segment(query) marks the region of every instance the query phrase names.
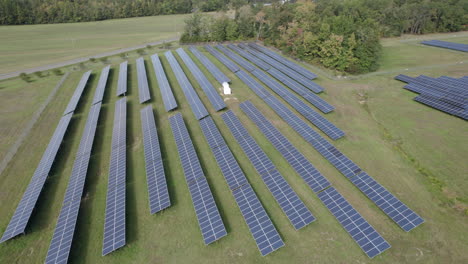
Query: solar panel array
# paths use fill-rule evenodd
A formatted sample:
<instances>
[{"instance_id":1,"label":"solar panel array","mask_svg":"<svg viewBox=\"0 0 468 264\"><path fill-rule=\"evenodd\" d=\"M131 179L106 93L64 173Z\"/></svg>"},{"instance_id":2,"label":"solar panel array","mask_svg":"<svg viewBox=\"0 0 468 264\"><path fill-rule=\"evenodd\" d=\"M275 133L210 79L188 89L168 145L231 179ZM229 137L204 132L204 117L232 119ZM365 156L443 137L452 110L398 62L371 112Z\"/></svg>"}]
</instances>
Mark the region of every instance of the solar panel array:
<instances>
[{"instance_id":1,"label":"solar panel array","mask_svg":"<svg viewBox=\"0 0 468 264\"><path fill-rule=\"evenodd\" d=\"M208 112L195 91L193 87L190 83L182 69L176 59L173 55L171 51L166 51L165 55L172 69L175 74L177 80L182 89L187 100L197 120L199 120L208 115Z\"/></svg>"},{"instance_id":2,"label":"solar panel array","mask_svg":"<svg viewBox=\"0 0 468 264\"><path fill-rule=\"evenodd\" d=\"M155 73L158 84L161 91L162 97L166 112L168 112L174 109L178 106L172 91L164 70L158 55L154 53L151 57L151 58Z\"/></svg>"},{"instance_id":3,"label":"solar panel array","mask_svg":"<svg viewBox=\"0 0 468 264\"><path fill-rule=\"evenodd\" d=\"M151 99L149 89L147 78L147 76L145 66L145 62L143 58L141 57L136 60L137 68L138 87L139 89L139 103L143 103Z\"/></svg>"},{"instance_id":4,"label":"solar panel array","mask_svg":"<svg viewBox=\"0 0 468 264\"><path fill-rule=\"evenodd\" d=\"M299 73L311 80L312 80L318 77L316 75L303 67L289 60L288 60L282 56L266 48L261 46L254 43L249 43L248 46L257 50L267 55L281 63L285 65Z\"/></svg>"},{"instance_id":5,"label":"solar panel array","mask_svg":"<svg viewBox=\"0 0 468 264\"><path fill-rule=\"evenodd\" d=\"M189 49L206 68L215 78L221 85L225 82L229 83L231 80L217 67L204 55L195 47L190 45Z\"/></svg>"},{"instance_id":6,"label":"solar panel array","mask_svg":"<svg viewBox=\"0 0 468 264\"><path fill-rule=\"evenodd\" d=\"M227 107L226 105L221 97L218 93L216 89L206 77L185 51L181 48L176 50L179 55L194 77L207 96L215 111L219 111Z\"/></svg>"},{"instance_id":7,"label":"solar panel array","mask_svg":"<svg viewBox=\"0 0 468 264\"><path fill-rule=\"evenodd\" d=\"M290 77L308 89L316 93L320 93L324 90L321 86L315 83L311 80L303 76L287 66L284 65L273 59L267 55L263 53L250 48L244 44L239 44L239 46L265 63L271 67L280 71L286 75Z\"/></svg>"},{"instance_id":8,"label":"solar panel array","mask_svg":"<svg viewBox=\"0 0 468 264\"><path fill-rule=\"evenodd\" d=\"M119 75L117 87L118 87L117 92L117 96L124 95L127 91L127 77L128 61L124 61L126 62L122 62L119 67Z\"/></svg>"},{"instance_id":9,"label":"solar panel array","mask_svg":"<svg viewBox=\"0 0 468 264\"><path fill-rule=\"evenodd\" d=\"M261 254L264 256L276 250L284 245L284 243L253 190L242 171L211 117L209 116L199 121L203 133L212 151L225 179L229 186L253 237Z\"/></svg>"},{"instance_id":10,"label":"solar panel array","mask_svg":"<svg viewBox=\"0 0 468 264\"><path fill-rule=\"evenodd\" d=\"M103 246L102 255L106 255L125 245L125 200L126 159L126 116L127 114L126 99L125 97L116 102L115 107L114 120L114 124L112 140L111 155L109 173L106 206L104 230Z\"/></svg>"},{"instance_id":11,"label":"solar panel array","mask_svg":"<svg viewBox=\"0 0 468 264\"><path fill-rule=\"evenodd\" d=\"M304 87L293 79L287 76L274 68L268 67L265 71L267 72L278 80L301 96L307 101L316 107L324 113L328 113L334 110L334 107L328 103L320 97ZM263 72L264 71L255 70L251 72L251 73L273 90L281 97L285 97L285 94L292 95L292 94L275 80ZM261 68L264 69L257 61L261 61L252 55L232 44L229 44L228 47Z\"/></svg>"},{"instance_id":12,"label":"solar panel array","mask_svg":"<svg viewBox=\"0 0 468 264\"><path fill-rule=\"evenodd\" d=\"M241 104L241 108L257 126L260 130L296 171L319 197L340 223L367 255L371 258L389 248L390 246L373 228L365 219L361 217L357 211L334 189L326 178L318 172L308 160L288 141L286 137L282 134L249 102L245 102ZM369 245L369 239L373 241Z\"/></svg>"},{"instance_id":13,"label":"solar panel array","mask_svg":"<svg viewBox=\"0 0 468 264\"><path fill-rule=\"evenodd\" d=\"M102 69L99 81L94 95L95 95L93 100L92 104L95 104L99 102L102 102L107 81L110 68L110 65Z\"/></svg>"},{"instance_id":14,"label":"solar panel array","mask_svg":"<svg viewBox=\"0 0 468 264\"><path fill-rule=\"evenodd\" d=\"M205 244L209 244L227 235L227 233L206 179L204 175L196 153L188 132L183 120L182 115L179 113L169 118L172 130L176 143L179 155L188 187L190 192L202 235L204 239Z\"/></svg>"},{"instance_id":15,"label":"solar panel array","mask_svg":"<svg viewBox=\"0 0 468 264\"><path fill-rule=\"evenodd\" d=\"M241 69L233 62L223 55L218 51L211 46L207 45L204 46L204 47L209 53L215 57L230 70L234 73L235 73Z\"/></svg>"},{"instance_id":16,"label":"solar panel array","mask_svg":"<svg viewBox=\"0 0 468 264\"><path fill-rule=\"evenodd\" d=\"M33 175L31 180L18 205L0 241L0 243L10 239L25 232L25 230L31 216L33 210L37 202L44 185L63 139L73 114L72 112L61 118L49 143Z\"/></svg>"},{"instance_id":17,"label":"solar panel array","mask_svg":"<svg viewBox=\"0 0 468 264\"><path fill-rule=\"evenodd\" d=\"M389 243L356 211L334 187L331 187L317 194L320 199L350 235L367 255L372 258L391 247Z\"/></svg>"},{"instance_id":18,"label":"solar panel array","mask_svg":"<svg viewBox=\"0 0 468 264\"><path fill-rule=\"evenodd\" d=\"M69 114L70 113L76 110L77 105L87 83L91 74L91 70L85 73L84 73L80 81L71 98L63 115Z\"/></svg>"},{"instance_id":19,"label":"solar panel array","mask_svg":"<svg viewBox=\"0 0 468 264\"><path fill-rule=\"evenodd\" d=\"M430 40L428 41L422 41L421 44L432 46L449 49L465 52L468 52L468 44L457 43L444 41L436 40Z\"/></svg>"},{"instance_id":20,"label":"solar panel array","mask_svg":"<svg viewBox=\"0 0 468 264\"><path fill-rule=\"evenodd\" d=\"M222 118L241 147L257 171L279 205L287 216L293 226L297 229L299 229L307 225L315 220L315 218L310 211L287 182L276 168L272 162L240 122L240 121L230 109L229 111L222 114Z\"/></svg>"},{"instance_id":21,"label":"solar panel array","mask_svg":"<svg viewBox=\"0 0 468 264\"><path fill-rule=\"evenodd\" d=\"M299 112L312 123L331 138L335 140L344 136L344 132L315 111L296 96L290 92L275 85L273 85L274 80L265 74L263 74L259 71L255 70L255 71L250 72L262 80L265 84L273 84L271 88L281 95L283 99L289 103L295 110ZM282 104L276 98L254 79L242 70L240 70L234 73L245 83L261 98L266 102L273 101ZM217 46L220 50L232 59L237 58L243 59L231 51L225 52L227 48ZM219 58L219 55L214 56Z\"/></svg>"},{"instance_id":22,"label":"solar panel array","mask_svg":"<svg viewBox=\"0 0 468 264\"><path fill-rule=\"evenodd\" d=\"M359 188L371 200L404 230L409 232L408 226L416 227L425 221L421 217L413 218L417 214L406 206L396 206L394 211L386 210L386 207L382 207L379 205L381 197L376 197L369 195L371 191L382 194L387 203L397 205L404 204L389 192L384 194L382 186L370 176L366 174L373 182L370 186L358 184L355 178L363 176L363 170L360 168L352 161L311 128L282 104L278 104L272 106L276 113L285 121L302 137L308 142L339 171ZM258 116L262 114L249 102L245 102L241 104L241 109L247 109L251 112L256 111ZM408 219L412 219L410 225L399 221L399 217L394 214L400 214Z\"/></svg>"},{"instance_id":23,"label":"solar panel array","mask_svg":"<svg viewBox=\"0 0 468 264\"><path fill-rule=\"evenodd\" d=\"M158 137L152 106L150 105L140 110L141 116L145 157L145 164L148 189L150 213L153 214L167 208L171 205L163 164Z\"/></svg>"},{"instance_id":24,"label":"solar panel array","mask_svg":"<svg viewBox=\"0 0 468 264\"><path fill-rule=\"evenodd\" d=\"M46 258L45 263L66 263L68 259L78 215L88 167L93 143L101 106L102 102L92 105L87 119L85 127L74 163L71 176L67 188L62 206Z\"/></svg>"},{"instance_id":25,"label":"solar panel array","mask_svg":"<svg viewBox=\"0 0 468 264\"><path fill-rule=\"evenodd\" d=\"M445 76L434 78L422 75L415 78L400 74L394 78L407 83L403 88L419 94L414 100L449 114L468 120L468 83L467 76L458 79Z\"/></svg>"}]
</instances>

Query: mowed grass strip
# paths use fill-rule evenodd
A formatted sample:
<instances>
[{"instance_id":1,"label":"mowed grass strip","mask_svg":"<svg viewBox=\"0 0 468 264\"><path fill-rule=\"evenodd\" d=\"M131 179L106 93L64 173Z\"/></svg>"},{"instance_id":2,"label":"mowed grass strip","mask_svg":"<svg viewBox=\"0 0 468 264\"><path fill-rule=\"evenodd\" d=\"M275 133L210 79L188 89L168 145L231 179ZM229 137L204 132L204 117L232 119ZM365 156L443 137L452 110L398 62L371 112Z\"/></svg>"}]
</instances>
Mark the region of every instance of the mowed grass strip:
<instances>
[{"instance_id":1,"label":"mowed grass strip","mask_svg":"<svg viewBox=\"0 0 468 264\"><path fill-rule=\"evenodd\" d=\"M424 218L426 223L409 233L404 232L388 218L333 167L300 137L231 72L210 55L202 50L232 81L233 95L225 97L228 108L233 110L318 220L301 231L295 231L228 130L218 113L214 112L202 90L189 73L189 78L210 113L285 242L286 246L266 257L261 257L200 129L165 57L161 58L179 106L174 112L166 114L149 55L145 56L148 77L172 204L166 211L153 215L149 214L140 118L136 70L134 58L129 61L127 189L127 246L106 257L101 256L105 204L114 106L119 60L112 60L112 71L105 95L82 203L70 259L70 263L183 263L187 262L224 263L326 263L369 262L367 258L307 186L238 107L239 102L250 99L333 184L392 245L391 249L371 261L378 263L405 263L417 261L432 263L463 262L466 257L463 246L467 241L467 219L443 199L445 193L435 189L429 179L415 168L414 163L401 153L396 143L401 143L404 151L446 183L450 190L463 197L463 184L458 190L451 186L463 183L463 171L467 170L462 160L467 147L463 143L466 123L412 101L412 95L406 94L400 82L392 80L393 76L375 77L353 82L336 82L319 78L318 83L326 88L323 98L338 108L326 117L347 133L346 137L333 143L341 150ZM0 262L43 263L60 208L76 151L102 65L90 64L95 69L93 79L68 133L50 178L47 183L27 235L0 245ZM228 232L227 236L210 246L204 246L180 163L168 119L175 112L182 112ZM49 123L57 122L82 73L76 72L71 75L59 94L67 97L61 101L57 98L47 109L48 113L31 133L39 136L28 140L19 150L18 157L28 156L32 158L15 158L0 181L1 198L0 213L0 231L4 230L55 127ZM456 76L466 73L466 66L460 64L441 71L421 72L435 76L445 74ZM207 70L192 57L216 88L221 88ZM445 126L435 139L428 136L437 124ZM440 155L434 155L430 149L436 149L441 144L448 144ZM426 129L424 136L418 134Z\"/></svg>"}]
</instances>

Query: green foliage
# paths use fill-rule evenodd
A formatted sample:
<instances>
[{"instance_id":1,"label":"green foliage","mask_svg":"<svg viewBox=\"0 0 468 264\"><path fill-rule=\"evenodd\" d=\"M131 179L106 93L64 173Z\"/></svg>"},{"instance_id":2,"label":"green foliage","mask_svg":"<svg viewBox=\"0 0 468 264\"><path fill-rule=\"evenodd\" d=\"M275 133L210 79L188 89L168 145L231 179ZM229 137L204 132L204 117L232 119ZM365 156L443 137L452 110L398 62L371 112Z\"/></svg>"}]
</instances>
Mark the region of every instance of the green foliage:
<instances>
[{"instance_id":1,"label":"green foliage","mask_svg":"<svg viewBox=\"0 0 468 264\"><path fill-rule=\"evenodd\" d=\"M28 82L32 82L32 78L31 80L30 76L25 73L21 73L19 76L23 81Z\"/></svg>"},{"instance_id":2,"label":"green foliage","mask_svg":"<svg viewBox=\"0 0 468 264\"><path fill-rule=\"evenodd\" d=\"M55 69L52 70L52 71L56 76L60 76L64 74L63 71L57 68Z\"/></svg>"},{"instance_id":3,"label":"green foliage","mask_svg":"<svg viewBox=\"0 0 468 264\"><path fill-rule=\"evenodd\" d=\"M97 61L97 59L93 57L92 56L89 60L94 63L98 62Z\"/></svg>"},{"instance_id":4,"label":"green foliage","mask_svg":"<svg viewBox=\"0 0 468 264\"><path fill-rule=\"evenodd\" d=\"M43 73L41 71L37 71L33 73L35 75L40 78L44 77Z\"/></svg>"}]
</instances>

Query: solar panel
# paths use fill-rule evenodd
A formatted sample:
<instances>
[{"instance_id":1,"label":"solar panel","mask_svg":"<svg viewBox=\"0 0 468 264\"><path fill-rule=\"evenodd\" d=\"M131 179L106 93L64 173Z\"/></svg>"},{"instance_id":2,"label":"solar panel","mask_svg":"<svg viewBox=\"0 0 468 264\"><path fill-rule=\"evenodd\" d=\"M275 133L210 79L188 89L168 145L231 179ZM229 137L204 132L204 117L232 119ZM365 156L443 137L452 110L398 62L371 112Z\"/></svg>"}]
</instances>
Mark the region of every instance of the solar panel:
<instances>
[{"instance_id":1,"label":"solar panel","mask_svg":"<svg viewBox=\"0 0 468 264\"><path fill-rule=\"evenodd\" d=\"M160 60L158 55L156 54L155 54L151 56L151 58L154 69L157 81L161 92L166 112L168 112L176 108L177 108L177 103L172 92L171 88Z\"/></svg>"},{"instance_id":2,"label":"solar panel","mask_svg":"<svg viewBox=\"0 0 468 264\"><path fill-rule=\"evenodd\" d=\"M118 96L125 94L127 91L127 77L128 61L124 61L126 62L122 62L119 67L119 73L117 95Z\"/></svg>"},{"instance_id":3,"label":"solar panel","mask_svg":"<svg viewBox=\"0 0 468 264\"><path fill-rule=\"evenodd\" d=\"M228 49L223 46L219 44L219 45L216 46L216 48L223 52L223 53L249 72L254 71L256 68L251 64L244 59L234 53Z\"/></svg>"},{"instance_id":4,"label":"solar panel","mask_svg":"<svg viewBox=\"0 0 468 264\"><path fill-rule=\"evenodd\" d=\"M223 223L211 192L207 183L193 145L183 120L182 115L179 113L169 118L173 135L175 139L179 155L188 187L190 192L199 224L199 226L203 236L205 244L209 244L219 239L227 234Z\"/></svg>"},{"instance_id":5,"label":"solar panel","mask_svg":"<svg viewBox=\"0 0 468 264\"><path fill-rule=\"evenodd\" d=\"M264 47L258 45L254 43L249 43L248 46L264 53L269 56L281 63L287 66L311 80L317 78L317 75L313 73L301 66L293 62L274 52Z\"/></svg>"},{"instance_id":6,"label":"solar panel","mask_svg":"<svg viewBox=\"0 0 468 264\"><path fill-rule=\"evenodd\" d=\"M328 113L334 110L334 107L329 104L324 100L292 79L274 68L262 66L259 59L241 49L234 45L230 44L229 43L228 47L234 50L244 57L252 62L259 67L265 70L277 79L300 95L310 103L316 107L324 113ZM285 97L291 97L295 98L296 97L275 80L266 74L262 71L258 70L255 70L250 72L262 82L280 96L284 98Z\"/></svg>"},{"instance_id":7,"label":"solar panel","mask_svg":"<svg viewBox=\"0 0 468 264\"><path fill-rule=\"evenodd\" d=\"M147 78L144 59L141 57L136 60L137 68L138 85L139 91L139 101L141 104L151 99Z\"/></svg>"},{"instance_id":8,"label":"solar panel","mask_svg":"<svg viewBox=\"0 0 468 264\"><path fill-rule=\"evenodd\" d=\"M102 102L104 93L106 86L107 81L110 68L110 65L102 69L99 81L95 92L94 97L92 104L95 104L99 102Z\"/></svg>"},{"instance_id":9,"label":"solar panel","mask_svg":"<svg viewBox=\"0 0 468 264\"><path fill-rule=\"evenodd\" d=\"M179 55L194 77L207 96L215 111L219 111L227 107L226 105L221 97L218 93L216 89L206 77L203 73L182 48L176 50Z\"/></svg>"},{"instance_id":10,"label":"solar panel","mask_svg":"<svg viewBox=\"0 0 468 264\"><path fill-rule=\"evenodd\" d=\"M282 209L295 229L299 229L307 225L315 220L315 218L310 211L287 182L276 168L273 163L263 151L257 143L243 126L231 110L222 114L222 118L252 164L260 175L275 199Z\"/></svg>"},{"instance_id":11,"label":"solar panel","mask_svg":"<svg viewBox=\"0 0 468 264\"><path fill-rule=\"evenodd\" d=\"M449 49L465 52L468 52L468 44L457 43L444 41L436 40L430 40L428 41L422 41L421 44L432 46Z\"/></svg>"},{"instance_id":12,"label":"solar panel","mask_svg":"<svg viewBox=\"0 0 468 264\"><path fill-rule=\"evenodd\" d=\"M225 82L229 83L231 80L217 67L204 55L195 47L190 45L189 49L206 68L215 78L221 85Z\"/></svg>"},{"instance_id":13,"label":"solar panel","mask_svg":"<svg viewBox=\"0 0 468 264\"><path fill-rule=\"evenodd\" d=\"M72 242L82 196L88 167L99 114L102 102L92 105L80 143L79 150L76 156L73 167L71 176L69 181L60 213L45 261L46 264L53 263L65 263L67 262Z\"/></svg>"},{"instance_id":14,"label":"solar panel","mask_svg":"<svg viewBox=\"0 0 468 264\"><path fill-rule=\"evenodd\" d=\"M187 100L197 120L199 120L208 115L208 112L195 91L193 87L190 83L179 64L173 55L171 51L166 51L165 55L174 73L179 84L182 89Z\"/></svg>"},{"instance_id":15,"label":"solar panel","mask_svg":"<svg viewBox=\"0 0 468 264\"><path fill-rule=\"evenodd\" d=\"M163 164L158 137L152 106L150 105L140 110L141 116L145 157L146 171L148 189L150 213L153 214L171 206Z\"/></svg>"},{"instance_id":16,"label":"solar panel","mask_svg":"<svg viewBox=\"0 0 468 264\"><path fill-rule=\"evenodd\" d=\"M330 182L314 167L310 161L306 159L304 155L292 145L288 139L277 129L249 102L245 102L240 105L242 109L256 125L267 138L270 142L281 154L296 172L307 184L312 190L316 193L330 186Z\"/></svg>"},{"instance_id":17,"label":"solar panel","mask_svg":"<svg viewBox=\"0 0 468 264\"><path fill-rule=\"evenodd\" d=\"M267 71L272 68L271 67L271 66L260 59L247 52L243 50L237 46L232 44L229 44L226 46L240 55L254 64L261 69L265 71Z\"/></svg>"},{"instance_id":18,"label":"solar panel","mask_svg":"<svg viewBox=\"0 0 468 264\"><path fill-rule=\"evenodd\" d=\"M309 79L303 76L287 66L282 64L263 53L250 48L245 45L241 44L238 46L242 48L246 51L258 58L272 67L282 72L296 81L308 89L316 93L319 93L323 91L323 88Z\"/></svg>"},{"instance_id":19,"label":"solar panel","mask_svg":"<svg viewBox=\"0 0 468 264\"><path fill-rule=\"evenodd\" d=\"M91 74L91 70L85 73L84 73L72 96L72 97L69 102L66 109L62 115L66 115L76 110L77 105L86 85Z\"/></svg>"},{"instance_id":20,"label":"solar panel","mask_svg":"<svg viewBox=\"0 0 468 264\"><path fill-rule=\"evenodd\" d=\"M334 187L331 187L317 194L320 199L335 217L361 248L371 259L391 247L389 243L358 213L345 199L342 195L338 193Z\"/></svg>"},{"instance_id":21,"label":"solar panel","mask_svg":"<svg viewBox=\"0 0 468 264\"><path fill-rule=\"evenodd\" d=\"M284 243L276 229L267 214L254 192L251 186L247 184L233 191L233 194L236 201L255 241L260 252L264 256L284 246Z\"/></svg>"},{"instance_id":22,"label":"solar panel","mask_svg":"<svg viewBox=\"0 0 468 264\"><path fill-rule=\"evenodd\" d=\"M126 104L126 98L124 97L116 102L115 107L111 154L109 173L107 194L105 218L102 256L106 255L125 245L125 199L126 157L126 115L127 111Z\"/></svg>"},{"instance_id":23,"label":"solar panel","mask_svg":"<svg viewBox=\"0 0 468 264\"><path fill-rule=\"evenodd\" d=\"M23 195L0 241L1 243L25 232L25 230L31 216L33 210L37 202L44 185L63 139L73 114L74 113L69 113L61 118L39 163L26 190Z\"/></svg>"},{"instance_id":24,"label":"solar panel","mask_svg":"<svg viewBox=\"0 0 468 264\"><path fill-rule=\"evenodd\" d=\"M285 245L278 233L247 180L240 167L228 147L222 136L211 117L209 116L199 121L203 133L212 151L226 181L233 194L235 199L261 253L264 256Z\"/></svg>"},{"instance_id":25,"label":"solar panel","mask_svg":"<svg viewBox=\"0 0 468 264\"><path fill-rule=\"evenodd\" d=\"M354 178L363 173L362 169L358 167L355 163L348 158L342 153L308 126L299 118L293 114L287 114L286 111L290 111L283 106L275 106L283 109L277 109L277 113L299 134L307 141L324 157L338 169L342 174L353 182ZM250 102L245 102L241 104L241 109L255 120L254 118L262 120L267 120ZM380 192L378 183L372 185L376 192ZM381 208L389 217L393 219L393 215L391 215L389 211L386 211ZM388 201L395 199L399 202L401 202L392 196ZM359 188L360 188L356 183L354 184ZM377 202L371 199L375 203ZM408 210L412 212L409 208Z\"/></svg>"},{"instance_id":26,"label":"solar panel","mask_svg":"<svg viewBox=\"0 0 468 264\"><path fill-rule=\"evenodd\" d=\"M212 47L208 45L205 45L204 47L209 53L215 57L221 62L229 69L234 73L240 70L240 69L237 65L227 58L217 50Z\"/></svg>"}]
</instances>

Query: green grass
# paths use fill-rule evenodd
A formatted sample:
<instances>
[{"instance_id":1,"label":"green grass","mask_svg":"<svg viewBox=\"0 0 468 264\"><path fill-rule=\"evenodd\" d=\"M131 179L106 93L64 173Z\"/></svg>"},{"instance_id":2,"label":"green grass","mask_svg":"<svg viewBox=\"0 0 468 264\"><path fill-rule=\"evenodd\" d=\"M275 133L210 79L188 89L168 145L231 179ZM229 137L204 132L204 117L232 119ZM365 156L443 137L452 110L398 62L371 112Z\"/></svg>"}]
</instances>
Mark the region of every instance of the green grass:
<instances>
[{"instance_id":1,"label":"green grass","mask_svg":"<svg viewBox=\"0 0 468 264\"><path fill-rule=\"evenodd\" d=\"M83 57L119 49L176 37L183 31L184 20L188 15L169 15L161 16L121 19L94 22L59 24L35 25L7 26L0 26L0 34L2 38L0 45L0 56L3 60L0 64L0 73L6 73Z\"/></svg>"},{"instance_id":2,"label":"green grass","mask_svg":"<svg viewBox=\"0 0 468 264\"><path fill-rule=\"evenodd\" d=\"M161 58L179 106L175 112L166 113L149 57L145 56L149 82L172 205L169 209L155 215L149 214L140 119L136 70L134 53L129 61L127 188L127 246L105 257L101 257L106 192L114 109L119 57L111 57L112 68L97 132L70 258L70 263L317 263L361 263L370 261L301 179L239 108L239 103L250 99L332 183L349 201L392 245L391 249L373 259L372 263L463 263L467 261L465 246L468 242L466 207L467 185L466 180L467 122L412 101L415 95L402 89L403 83L393 80L394 74L375 76L353 81L334 81L319 77L318 82L326 88L322 97L336 107L336 111L325 116L346 132L346 137L333 143L343 152L423 217L427 223L406 234L362 194L316 151L300 137L232 73L209 54L204 53L232 79L233 94L226 102L247 128L318 220L298 232L294 230L217 113L213 112L208 100L191 75L188 76L210 113L285 242L286 246L265 258L260 255L237 206L165 57ZM38 206L25 235L0 245L0 263L43 263L55 226L81 135L103 64L99 62L83 65L94 70L94 76L79 106L45 187ZM25 141L15 158L0 177L0 232L3 232L81 75L87 69L76 69L70 75L31 133L32 137ZM181 111L187 125L212 191L229 234L212 245L205 246L202 240L167 117ZM460 76L466 74L468 67L462 64L443 68L410 72L413 76L418 74ZM424 49L425 60L436 59L447 52L441 49ZM30 90L18 81L16 89ZM212 83L218 85L205 69L201 67ZM406 48L419 45L394 43ZM6 101L0 89L0 105ZM58 80L52 81L45 77L44 82L55 84ZM423 66L428 62L422 61L416 67Z\"/></svg>"}]
</instances>

